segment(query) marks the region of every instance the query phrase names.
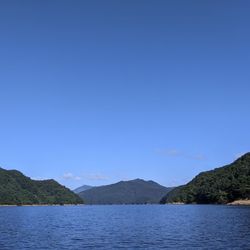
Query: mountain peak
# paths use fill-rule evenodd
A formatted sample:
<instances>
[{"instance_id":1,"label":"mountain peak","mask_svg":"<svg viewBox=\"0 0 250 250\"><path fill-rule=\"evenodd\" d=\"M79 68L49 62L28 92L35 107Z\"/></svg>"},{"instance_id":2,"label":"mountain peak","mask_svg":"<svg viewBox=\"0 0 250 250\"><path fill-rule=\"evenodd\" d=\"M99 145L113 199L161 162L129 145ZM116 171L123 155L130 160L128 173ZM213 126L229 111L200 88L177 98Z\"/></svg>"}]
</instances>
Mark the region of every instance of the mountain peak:
<instances>
[{"instance_id":1,"label":"mountain peak","mask_svg":"<svg viewBox=\"0 0 250 250\"><path fill-rule=\"evenodd\" d=\"M114 184L106 185L93 188L79 193L79 196L84 199L86 204L150 204L159 203L162 197L168 193L172 189L159 185L158 183L151 181L146 181L142 179L138 178L137 179L126 181L121 181Z\"/></svg>"},{"instance_id":2,"label":"mountain peak","mask_svg":"<svg viewBox=\"0 0 250 250\"><path fill-rule=\"evenodd\" d=\"M143 179L137 178L129 181L133 182L147 182Z\"/></svg>"}]
</instances>

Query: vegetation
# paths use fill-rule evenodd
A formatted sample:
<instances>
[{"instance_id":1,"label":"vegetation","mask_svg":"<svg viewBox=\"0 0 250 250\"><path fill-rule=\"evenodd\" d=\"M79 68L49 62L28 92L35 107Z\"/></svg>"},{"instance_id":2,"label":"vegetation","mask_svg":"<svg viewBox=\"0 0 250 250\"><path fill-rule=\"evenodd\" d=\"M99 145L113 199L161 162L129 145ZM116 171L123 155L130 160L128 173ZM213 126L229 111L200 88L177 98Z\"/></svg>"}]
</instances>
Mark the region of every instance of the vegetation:
<instances>
[{"instance_id":1,"label":"vegetation","mask_svg":"<svg viewBox=\"0 0 250 250\"><path fill-rule=\"evenodd\" d=\"M65 187L53 180L36 181L29 178L25 176L20 172L15 170L5 170L0 167L0 204L16 205L43 204L78 204L83 203L82 199Z\"/></svg>"},{"instance_id":2,"label":"vegetation","mask_svg":"<svg viewBox=\"0 0 250 250\"><path fill-rule=\"evenodd\" d=\"M159 203L161 199L167 192L171 190L171 188L164 187L155 182L151 181L146 181L139 179L128 181L121 181L117 183L110 185L95 187L79 193L79 196L83 198L86 204L150 204Z\"/></svg>"},{"instance_id":3,"label":"vegetation","mask_svg":"<svg viewBox=\"0 0 250 250\"><path fill-rule=\"evenodd\" d=\"M192 180L192 181L185 185L176 188L167 194L161 201L161 203L169 203L178 202L189 203L208 204L212 203L219 204L224 204L235 200L242 199L250 199L250 153L247 153L231 164L220 168L215 169L211 171L201 173Z\"/></svg>"}]
</instances>

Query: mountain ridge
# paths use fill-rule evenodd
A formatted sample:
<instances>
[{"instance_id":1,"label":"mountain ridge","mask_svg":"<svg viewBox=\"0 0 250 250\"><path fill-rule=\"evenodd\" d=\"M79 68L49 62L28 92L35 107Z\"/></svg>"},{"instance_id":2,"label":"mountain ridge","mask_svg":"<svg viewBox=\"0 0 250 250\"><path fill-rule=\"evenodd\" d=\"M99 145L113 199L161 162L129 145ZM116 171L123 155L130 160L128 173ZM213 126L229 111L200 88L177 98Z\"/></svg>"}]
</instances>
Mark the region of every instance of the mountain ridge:
<instances>
[{"instance_id":1,"label":"mountain ridge","mask_svg":"<svg viewBox=\"0 0 250 250\"><path fill-rule=\"evenodd\" d=\"M98 186L82 192L78 194L84 200L86 204L155 204L159 203L161 199L167 192L172 189L163 186L153 181L146 181L142 179L136 179L132 180L126 181L121 181L108 185Z\"/></svg>"},{"instance_id":2,"label":"mountain ridge","mask_svg":"<svg viewBox=\"0 0 250 250\"><path fill-rule=\"evenodd\" d=\"M79 187L72 190L74 193L79 194L81 192L92 188L96 186L85 185L83 185Z\"/></svg>"}]
</instances>

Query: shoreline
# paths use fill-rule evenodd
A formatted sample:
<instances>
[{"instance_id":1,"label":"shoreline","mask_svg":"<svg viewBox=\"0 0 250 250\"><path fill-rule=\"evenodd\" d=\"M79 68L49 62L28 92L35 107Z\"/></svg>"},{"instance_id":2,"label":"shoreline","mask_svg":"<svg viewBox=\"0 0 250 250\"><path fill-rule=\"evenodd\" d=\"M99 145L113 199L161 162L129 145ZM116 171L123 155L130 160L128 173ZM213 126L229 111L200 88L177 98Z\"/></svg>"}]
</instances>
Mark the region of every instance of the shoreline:
<instances>
[{"instance_id":1,"label":"shoreline","mask_svg":"<svg viewBox=\"0 0 250 250\"><path fill-rule=\"evenodd\" d=\"M223 204L214 204L216 203L205 204L189 203L177 202L167 203L164 205L221 205L236 206L250 206L250 199L244 199L246 200L240 199L242 200L236 200L232 202Z\"/></svg>"},{"instance_id":2,"label":"shoreline","mask_svg":"<svg viewBox=\"0 0 250 250\"><path fill-rule=\"evenodd\" d=\"M188 204L181 202L174 202L170 203L166 203L165 205L188 205Z\"/></svg>"},{"instance_id":3,"label":"shoreline","mask_svg":"<svg viewBox=\"0 0 250 250\"><path fill-rule=\"evenodd\" d=\"M227 204L227 205L232 206L250 206L250 200L248 199L246 200L236 200L232 202L228 203Z\"/></svg>"},{"instance_id":4,"label":"shoreline","mask_svg":"<svg viewBox=\"0 0 250 250\"><path fill-rule=\"evenodd\" d=\"M19 205L15 204L16 205L10 204L0 204L0 207L34 207L49 206L62 206L60 207L67 206L83 206L86 204L23 204Z\"/></svg>"},{"instance_id":5,"label":"shoreline","mask_svg":"<svg viewBox=\"0 0 250 250\"><path fill-rule=\"evenodd\" d=\"M55 206L61 206L59 207L68 206L82 206L105 205L103 206L110 205L151 205L213 205L240 206L250 206L250 199L246 199L248 200L236 200L232 202L224 204L199 204L195 203L189 204L181 202L177 202L162 204L0 204L0 207L38 207Z\"/></svg>"}]
</instances>

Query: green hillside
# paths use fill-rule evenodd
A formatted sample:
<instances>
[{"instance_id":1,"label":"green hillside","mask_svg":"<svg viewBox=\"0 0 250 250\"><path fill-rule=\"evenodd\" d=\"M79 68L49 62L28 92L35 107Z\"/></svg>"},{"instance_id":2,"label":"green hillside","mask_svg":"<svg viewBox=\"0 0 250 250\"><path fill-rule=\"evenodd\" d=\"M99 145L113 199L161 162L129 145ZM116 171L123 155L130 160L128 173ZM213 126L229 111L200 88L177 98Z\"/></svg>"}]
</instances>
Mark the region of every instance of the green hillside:
<instances>
[{"instance_id":1,"label":"green hillside","mask_svg":"<svg viewBox=\"0 0 250 250\"><path fill-rule=\"evenodd\" d=\"M134 179L136 180L125 181L121 181L117 183L109 185L101 186L92 188L79 193L79 196L82 197L86 204L154 204L159 203L161 199L165 194L171 190L171 188L164 187L155 182L151 181L147 181L140 179Z\"/></svg>"},{"instance_id":2,"label":"green hillside","mask_svg":"<svg viewBox=\"0 0 250 250\"><path fill-rule=\"evenodd\" d=\"M83 203L82 199L65 187L53 180L36 181L29 178L25 176L20 172L15 170L5 170L0 167L0 204L18 205L31 204L78 204Z\"/></svg>"},{"instance_id":3,"label":"green hillside","mask_svg":"<svg viewBox=\"0 0 250 250\"><path fill-rule=\"evenodd\" d=\"M235 200L242 199L250 199L250 153L247 153L231 164L220 168L215 169L211 171L201 173L197 176L190 182L183 186L178 187L169 192L161 201L161 203L166 203L181 202L185 203L212 204L224 204Z\"/></svg>"}]
</instances>

